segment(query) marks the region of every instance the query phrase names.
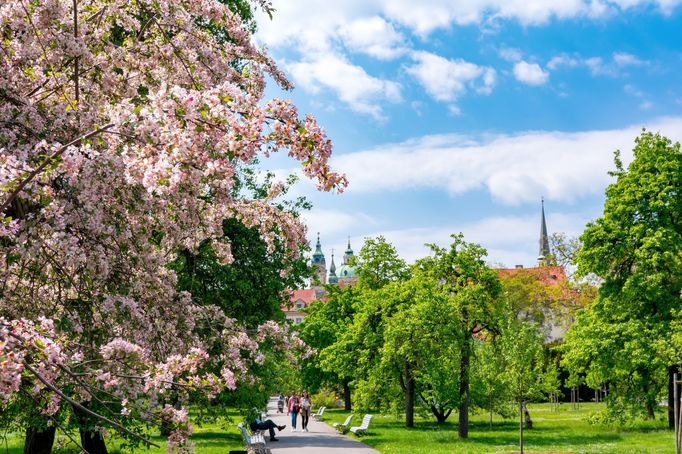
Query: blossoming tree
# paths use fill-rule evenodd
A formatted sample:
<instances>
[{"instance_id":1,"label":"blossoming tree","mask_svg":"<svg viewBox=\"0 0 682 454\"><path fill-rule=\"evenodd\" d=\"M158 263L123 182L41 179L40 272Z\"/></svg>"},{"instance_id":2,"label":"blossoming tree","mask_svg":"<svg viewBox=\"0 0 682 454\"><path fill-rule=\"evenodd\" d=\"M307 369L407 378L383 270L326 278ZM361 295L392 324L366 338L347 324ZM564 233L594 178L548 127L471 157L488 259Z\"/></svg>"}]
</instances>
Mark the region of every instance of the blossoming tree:
<instances>
[{"instance_id":1,"label":"blossoming tree","mask_svg":"<svg viewBox=\"0 0 682 454\"><path fill-rule=\"evenodd\" d=\"M312 116L301 118L288 100L263 100L267 75L285 89L291 86L269 58L254 45L238 14L214 0L8 0L0 6L0 244L0 410L17 409L48 421L44 426L28 423L27 444L51 446L61 413L71 412L81 427L80 445L89 452L105 452L102 428L113 428L134 438L140 436L135 421L163 420L171 427L168 450L185 451L192 449L187 439L191 431L185 408L159 405L169 388L180 389L185 398L196 391L209 396L250 379L249 365L262 360L258 344L267 340L287 349L288 332L274 323L265 323L252 337L215 307L193 305L189 293L176 291L176 275L166 266L180 249L192 250L209 240L223 264L231 261L230 245L222 234L222 220L233 218L258 229L267 245L284 244L289 254L297 255L306 230L294 216L271 203L280 189L274 185L267 200L237 198L231 190L237 167L281 149L302 163L302 171L324 190L343 189L347 180L329 168L331 144Z\"/></svg>"}]
</instances>

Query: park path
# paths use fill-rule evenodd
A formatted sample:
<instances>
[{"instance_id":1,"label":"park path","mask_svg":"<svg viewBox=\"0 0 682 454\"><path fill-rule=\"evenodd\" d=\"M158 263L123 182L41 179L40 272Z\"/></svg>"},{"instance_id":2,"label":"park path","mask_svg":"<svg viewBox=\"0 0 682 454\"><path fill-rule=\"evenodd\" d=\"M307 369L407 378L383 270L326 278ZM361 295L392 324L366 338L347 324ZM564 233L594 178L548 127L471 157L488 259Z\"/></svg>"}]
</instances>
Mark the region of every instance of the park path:
<instances>
[{"instance_id":1,"label":"park path","mask_svg":"<svg viewBox=\"0 0 682 454\"><path fill-rule=\"evenodd\" d=\"M300 432L300 415L298 419L298 432L291 432L291 420L286 414L277 413L277 398L271 398L268 403L268 418L272 419L277 425L287 425L286 429L280 433L276 431L276 435L280 442L269 442L266 431L267 447L271 449L272 454L317 454L321 453L328 454L379 454L379 452L356 440L340 434L326 423L315 421L311 418L308 426L309 432Z\"/></svg>"}]
</instances>

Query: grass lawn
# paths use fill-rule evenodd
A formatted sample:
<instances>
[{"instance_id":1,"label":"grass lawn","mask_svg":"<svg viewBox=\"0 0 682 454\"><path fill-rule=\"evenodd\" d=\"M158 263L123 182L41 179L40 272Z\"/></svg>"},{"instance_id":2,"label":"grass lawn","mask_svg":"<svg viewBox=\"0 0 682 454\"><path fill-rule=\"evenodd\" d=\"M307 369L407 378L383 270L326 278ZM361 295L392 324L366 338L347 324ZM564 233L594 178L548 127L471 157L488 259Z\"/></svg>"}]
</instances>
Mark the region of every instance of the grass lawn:
<instances>
[{"instance_id":1,"label":"grass lawn","mask_svg":"<svg viewBox=\"0 0 682 454\"><path fill-rule=\"evenodd\" d=\"M639 421L620 429L588 424L587 417L603 404L581 404L581 410L570 410L569 405L564 404L558 413L551 412L547 404L530 405L529 410L534 422L534 429L525 432L525 451L529 453L611 453L615 454L660 453L674 453L674 434L667 430L665 420ZM395 416L375 414L368 434L359 438L365 443L385 454L492 453L506 453L518 451L518 422L509 420L503 420L496 416L493 420L493 428L489 427L488 416L484 414L471 415L469 440L462 441L457 438L456 414L452 415L446 424L438 426L433 418L415 418L415 429L404 428L404 420ZM231 450L238 450L244 448L235 423L217 422L201 426L194 425L193 439L198 454L226 454ZM4 439L0 435L0 453L19 454L23 453L23 435L13 434ZM329 409L325 413L327 423L342 422L349 413L343 410ZM164 438L154 435L153 440L162 446L161 448L138 448L135 452L160 454L166 452ZM110 454L123 454L131 451L119 449L115 439L107 442ZM74 445L67 446L63 449L54 450L54 454L79 453ZM357 414L354 423L359 424L362 414ZM58 433L58 438L65 439L64 435Z\"/></svg>"},{"instance_id":2,"label":"grass lawn","mask_svg":"<svg viewBox=\"0 0 682 454\"><path fill-rule=\"evenodd\" d=\"M233 423L221 422L199 426L193 424L194 431L192 439L196 446L195 451L199 454L226 454L231 450L242 450L244 446L236 425L238 421ZM23 436L18 434L8 435L5 441L0 433L0 454L23 454ZM165 438L157 434L150 439L160 445L160 448L152 447L148 449L143 447L137 448L134 452L141 453L166 454L166 448ZM128 449L119 449L119 444L116 439L106 441L109 454L120 454L132 452ZM62 449L53 449L53 454L75 454L81 452L73 443L69 443ZM58 431L57 438L66 442L66 437ZM73 437L78 441L78 435Z\"/></svg>"},{"instance_id":3,"label":"grass lawn","mask_svg":"<svg viewBox=\"0 0 682 454\"><path fill-rule=\"evenodd\" d=\"M533 430L524 431L524 451L530 453L612 453L624 454L647 453L674 453L674 433L667 430L667 423L661 420L651 421L639 421L620 429L588 424L585 418L603 404L581 404L580 410L570 410L569 405L564 404L559 412L551 412L548 404L528 405L533 421ZM385 454L440 453L497 453L518 452L518 421L504 420L498 417L493 418L493 428L489 427L489 415L479 414L471 416L469 439L462 441L457 438L456 413L451 415L446 424L439 426L433 418L415 418L415 428L405 429L404 420L393 416L375 414L368 434L360 437L361 441ZM349 412L338 410L329 410L325 414L327 423L343 422ZM359 425L362 415L355 415L354 422Z\"/></svg>"}]
</instances>

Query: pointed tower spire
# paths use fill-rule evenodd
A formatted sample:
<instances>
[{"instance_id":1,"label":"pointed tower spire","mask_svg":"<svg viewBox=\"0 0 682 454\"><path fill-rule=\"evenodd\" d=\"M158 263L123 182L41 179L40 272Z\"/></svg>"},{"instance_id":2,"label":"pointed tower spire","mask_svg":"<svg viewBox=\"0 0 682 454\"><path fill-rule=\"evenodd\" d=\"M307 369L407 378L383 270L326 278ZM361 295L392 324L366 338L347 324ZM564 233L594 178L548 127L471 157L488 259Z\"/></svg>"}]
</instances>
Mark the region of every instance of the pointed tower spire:
<instances>
[{"instance_id":1,"label":"pointed tower spire","mask_svg":"<svg viewBox=\"0 0 682 454\"><path fill-rule=\"evenodd\" d=\"M343 263L345 265L349 265L350 260L353 256L353 251L351 247L350 240L350 236L348 236L348 242L347 249L344 254Z\"/></svg>"},{"instance_id":2,"label":"pointed tower spire","mask_svg":"<svg viewBox=\"0 0 682 454\"><path fill-rule=\"evenodd\" d=\"M547 260L551 253L549 245L549 240L546 223L544 207L544 196L541 200L541 227L539 243L539 248L538 265L542 266L547 264Z\"/></svg>"},{"instance_id":3,"label":"pointed tower spire","mask_svg":"<svg viewBox=\"0 0 682 454\"><path fill-rule=\"evenodd\" d=\"M326 284L326 262L324 254L323 255L320 239L320 233L318 232L317 236L317 240L315 252L313 253L312 260L313 267L315 267L319 280L321 284Z\"/></svg>"},{"instance_id":4,"label":"pointed tower spire","mask_svg":"<svg viewBox=\"0 0 682 454\"><path fill-rule=\"evenodd\" d=\"M320 238L320 234L321 233L317 232L317 238L315 254L322 254Z\"/></svg>"},{"instance_id":5,"label":"pointed tower spire","mask_svg":"<svg viewBox=\"0 0 682 454\"><path fill-rule=\"evenodd\" d=\"M328 282L330 284L337 284L338 282L338 278L335 273L336 272L336 268L334 260L334 251L332 248L331 257L331 263L329 271Z\"/></svg>"}]
</instances>

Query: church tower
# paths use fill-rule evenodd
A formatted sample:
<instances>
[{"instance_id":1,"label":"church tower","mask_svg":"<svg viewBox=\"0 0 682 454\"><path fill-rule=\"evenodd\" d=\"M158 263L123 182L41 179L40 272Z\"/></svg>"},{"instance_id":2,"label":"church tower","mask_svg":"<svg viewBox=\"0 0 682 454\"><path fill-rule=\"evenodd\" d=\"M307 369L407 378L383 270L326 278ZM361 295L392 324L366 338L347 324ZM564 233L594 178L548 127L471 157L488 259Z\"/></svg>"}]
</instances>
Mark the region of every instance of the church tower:
<instances>
[{"instance_id":1,"label":"church tower","mask_svg":"<svg viewBox=\"0 0 682 454\"><path fill-rule=\"evenodd\" d=\"M539 253L537 261L537 266L546 266L549 258L551 254L549 243L549 238L547 233L547 229L545 216L544 205L544 197L541 200L541 226L539 244Z\"/></svg>"},{"instance_id":2,"label":"church tower","mask_svg":"<svg viewBox=\"0 0 682 454\"><path fill-rule=\"evenodd\" d=\"M329 272L328 283L331 284L337 284L338 282L338 278L336 274L336 267L334 261L334 253L332 248L331 259L331 263Z\"/></svg>"},{"instance_id":3,"label":"church tower","mask_svg":"<svg viewBox=\"0 0 682 454\"><path fill-rule=\"evenodd\" d=\"M347 248L344 254L343 261L342 265L337 269L337 274L340 285L346 285L355 283L357 279L357 273L355 269L351 264L354 254L350 242L350 238L349 236Z\"/></svg>"},{"instance_id":4,"label":"church tower","mask_svg":"<svg viewBox=\"0 0 682 454\"><path fill-rule=\"evenodd\" d=\"M351 247L350 240L350 235L348 238L348 242L347 249L344 254L343 263L343 265L350 265L350 260L353 256L353 251Z\"/></svg>"},{"instance_id":5,"label":"church tower","mask_svg":"<svg viewBox=\"0 0 682 454\"><path fill-rule=\"evenodd\" d=\"M316 249L312 257L312 265L314 268L319 280L319 285L323 285L327 283L326 274L326 262L325 257L322 251L319 231L317 237Z\"/></svg>"}]
</instances>

